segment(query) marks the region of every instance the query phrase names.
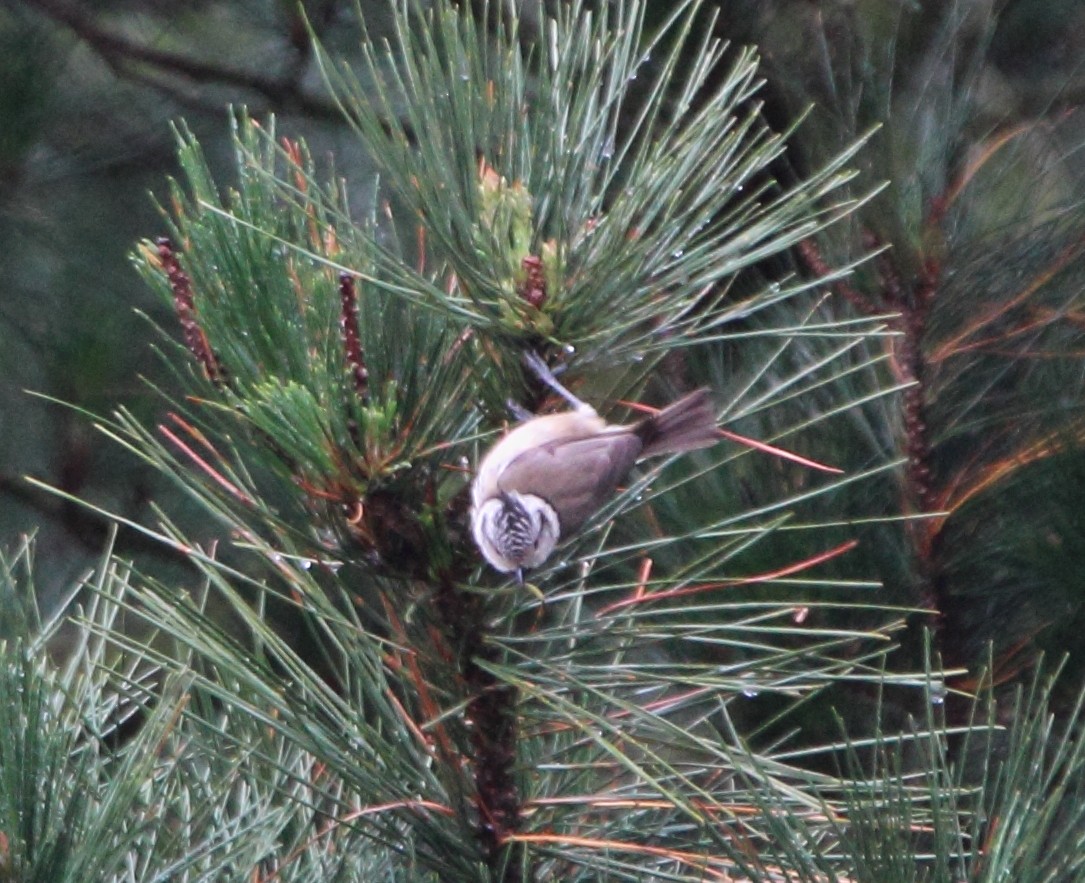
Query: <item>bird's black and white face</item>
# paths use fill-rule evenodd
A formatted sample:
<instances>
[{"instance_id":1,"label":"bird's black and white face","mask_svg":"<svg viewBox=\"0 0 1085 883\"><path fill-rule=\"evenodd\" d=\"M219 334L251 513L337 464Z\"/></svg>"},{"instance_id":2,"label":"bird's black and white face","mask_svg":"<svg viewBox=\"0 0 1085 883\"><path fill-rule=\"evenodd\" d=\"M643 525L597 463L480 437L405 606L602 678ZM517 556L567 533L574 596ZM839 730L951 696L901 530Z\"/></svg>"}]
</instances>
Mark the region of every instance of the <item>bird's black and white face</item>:
<instances>
[{"instance_id":1,"label":"bird's black and white face","mask_svg":"<svg viewBox=\"0 0 1085 883\"><path fill-rule=\"evenodd\" d=\"M521 494L514 492L503 492L484 502L476 512L472 523L475 540L487 561L500 572L510 572L538 566L545 561L553 550L560 535L559 519L553 507L543 499L533 494Z\"/></svg>"}]
</instances>

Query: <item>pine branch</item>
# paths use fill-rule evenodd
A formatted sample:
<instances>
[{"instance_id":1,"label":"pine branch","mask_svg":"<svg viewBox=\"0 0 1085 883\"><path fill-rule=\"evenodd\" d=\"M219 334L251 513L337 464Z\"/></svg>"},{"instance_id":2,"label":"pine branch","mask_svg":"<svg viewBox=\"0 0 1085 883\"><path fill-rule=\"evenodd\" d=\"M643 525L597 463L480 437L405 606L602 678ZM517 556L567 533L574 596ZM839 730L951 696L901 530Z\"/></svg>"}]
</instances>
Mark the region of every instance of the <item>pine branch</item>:
<instances>
[{"instance_id":1,"label":"pine branch","mask_svg":"<svg viewBox=\"0 0 1085 883\"><path fill-rule=\"evenodd\" d=\"M469 18L437 8L429 20L399 17L399 52L378 65L373 45L365 48L377 101L363 101L355 83L355 123L426 233L425 273L411 268L383 232L376 210L359 224L345 210L350 201L338 185L319 183L303 146L243 117L236 123L239 185L224 196L214 184L193 138L181 133L187 189L173 188L169 214L173 240L183 252L143 247L140 262L151 283L177 305L188 347L208 382L160 438L122 414L106 432L173 477L269 568L281 585L254 583L243 568L221 571L196 545L174 537L206 565L209 582L251 630L271 661L248 671L243 650L193 610L170 631L218 673L201 687L226 701L229 681L255 691L275 670L290 672L290 701L278 703L276 730L329 760L370 805L390 806L387 817L373 823L380 840L402 825L412 831L427 867L439 874L450 850L459 873L516 881L539 873L541 842L524 826L539 787L521 771L536 733L571 733L567 750L595 788L613 776L615 767L629 772L652 797L668 830L680 831L701 813L693 794L713 805L734 755L713 747L719 741L705 696L777 692L791 702L825 687L823 678L863 663L854 641L883 641L896 625L886 611L854 608L862 628L789 627L795 604L773 602L731 608L714 597L731 563L787 521L777 512L808 493L745 514L701 521L686 535L641 538L614 553L598 548L599 526L638 499L649 502L690 484L692 474L645 494L651 475L639 478L584 533L595 552L575 554L588 570L571 573L561 561L536 574L546 587L546 609L568 618L567 628L518 630L540 614L534 601L479 592L480 576L465 545L463 479L442 470L449 451L470 442L482 414L464 406L474 390L507 390L511 355L525 341L580 349L584 363L620 366L630 355L747 335L795 335L832 341L828 352L781 384L780 390L744 404L749 414L836 366L877 325L820 327L809 312L749 331L753 316L807 292L775 283L732 302L728 277L844 215L863 200L830 202L848 177L849 149L787 192L760 177L783 143L751 111L742 110L754 92L754 59L741 56L722 78L713 75L713 92L699 95L711 71L723 64L722 48L702 44L693 82L678 82L685 41L695 32L695 6L681 10L648 49L661 48L663 63L650 72L641 40L640 12L633 4L617 27L576 7L561 14L557 41L530 76L547 101L530 100L516 22L496 30L497 50L483 43ZM326 647L335 683L357 683L358 651L381 657L387 635L408 654L372 670L385 735L366 731L376 753L341 769L355 725L315 674L268 630L232 583L298 606ZM359 636L342 608L319 601L323 588L281 563L343 561L365 574L366 618L377 634ZM748 660L721 680L712 667L653 667L625 660L631 647L702 642ZM661 564L635 611L601 603L625 596L629 561L691 543L686 563ZM667 866L722 847L727 868L747 861L727 846L668 836L639 854ZM437 760L420 793L389 792L375 765L409 768L419 743ZM626 89L638 71L651 79L648 101L625 132L616 128L632 99ZM644 715L610 680L627 664L631 690L658 694ZM771 583L831 559L821 555L738 582ZM395 94L407 92L405 126L387 128ZM668 755L686 752L709 772L689 774ZM607 861L596 848L581 863L583 873L599 872ZM784 799L791 769L763 785ZM575 830L584 820L577 807L553 820ZM687 622L688 611L699 606L719 628ZM636 855L619 816L605 820ZM414 131L429 106L427 137L414 143ZM674 717L694 713L700 724L683 732ZM145 602L156 620L177 603ZM521 640L552 649L522 658ZM397 612L405 597L416 607L411 620ZM609 155L598 166L584 138ZM565 775L540 784L561 791ZM418 813L418 805L443 807L437 815ZM478 72L463 81L459 60ZM815 658L821 675L800 672ZM578 78L583 89L570 94L566 82Z\"/></svg>"},{"instance_id":2,"label":"pine branch","mask_svg":"<svg viewBox=\"0 0 1085 883\"><path fill-rule=\"evenodd\" d=\"M941 253L829 259L829 245L869 226L848 217L869 208L877 185L854 180L861 128L787 187L772 178L796 130L777 135L757 111L757 59L698 37L701 7L685 3L649 36L640 3L563 6L532 48L510 6L493 6L487 29L454 7L399 5L389 46L364 35L360 78L320 53L320 63L387 187L363 209L334 174L318 171L302 141L277 138L274 120L234 119L236 182L219 185L190 132L179 130L182 172L163 211L169 239L140 245L136 266L177 314L183 341L171 349L190 395L152 429L122 410L98 425L106 436L179 485L208 516L199 538L178 529L165 513L142 533L184 553L206 581L197 597L148 579L123 604L171 643L95 625L122 649L189 688L177 740L208 754L214 796L229 795L245 812L215 822L193 811L192 774L180 763L167 795L183 802L183 860L223 879L380 875L393 879L524 881L535 879L861 879L869 868L966 867L999 832L968 801L976 782L956 776L941 708L957 699L939 671L890 672L885 659L915 606L891 606L863 570L893 509L842 505L893 483L888 429L866 419L900 391L905 483L915 508L930 516L940 488L939 378L930 350L952 278ZM564 379L602 409L669 376L714 386L728 439L756 439L641 467L522 588L483 568L470 546L466 474L508 398L544 403L521 375L525 348L569 366ZM1070 837L1054 813L1010 847L1015 868L1042 836ZM1031 786L1037 805L1061 808L1067 792L1057 774ZM847 738L826 734L814 712L837 703L849 714ZM930 238L942 234L964 186L923 219ZM793 274L787 256L800 246L815 281ZM862 317L835 314L829 292L862 306ZM1054 764L1071 776L1080 766L1072 750ZM1038 731L1015 756L1023 759L1047 737ZM419 255L400 249L403 229L419 242ZM291 620L290 640L273 623L277 613ZM919 708L925 720L913 729L900 723ZM1027 711L1029 722L1046 714L1046 699ZM987 737L990 719L966 730Z\"/></svg>"},{"instance_id":3,"label":"pine branch","mask_svg":"<svg viewBox=\"0 0 1085 883\"><path fill-rule=\"evenodd\" d=\"M1053 492L1047 476L1058 461L1068 477L1075 475L1082 437L1080 416L1062 404L1081 385L1075 374L1079 299L1073 268L1082 242L1081 177L1065 160L1066 114L1055 105L1039 115L1008 93L994 106L983 98L991 78L1001 76L988 50L999 38L997 17L980 17L972 4L952 3L936 10L900 13L879 23L845 10L795 9L787 25L804 34L797 44L824 45L830 50L819 57L773 53L773 81L794 108L816 103L812 135L801 142L808 156L824 156L879 120L886 128L868 153L866 182L891 174L895 182L876 202L859 210L852 231L830 230L800 256L814 277L851 256L887 249L845 284L834 283L838 307L865 315L896 309L897 340L886 340L896 380L914 383L902 393L897 409L871 415L872 424L897 425L896 445L905 459L899 486L884 489L922 517L906 530L902 561L882 564L884 574L937 616L949 634L946 649L979 657L985 636L999 635L1007 672L1023 665L1022 644L1034 643L1060 590L1038 565L1045 558L1031 550L1040 534L1064 537L1066 518L1043 501ZM1048 512L1047 529L1025 512ZM1023 505L1024 487L1033 487L1036 502Z\"/></svg>"}]
</instances>

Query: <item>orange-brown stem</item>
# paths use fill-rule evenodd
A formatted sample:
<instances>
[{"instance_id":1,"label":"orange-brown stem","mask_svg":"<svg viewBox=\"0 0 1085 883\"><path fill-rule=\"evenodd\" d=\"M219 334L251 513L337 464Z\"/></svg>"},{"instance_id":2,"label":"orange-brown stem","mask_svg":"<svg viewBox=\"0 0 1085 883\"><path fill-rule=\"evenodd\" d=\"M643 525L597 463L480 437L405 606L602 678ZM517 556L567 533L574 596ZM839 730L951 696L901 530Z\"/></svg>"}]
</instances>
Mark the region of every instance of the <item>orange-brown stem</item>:
<instances>
[{"instance_id":1,"label":"orange-brown stem","mask_svg":"<svg viewBox=\"0 0 1085 883\"><path fill-rule=\"evenodd\" d=\"M175 310L182 332L184 342L203 369L208 379L217 384L223 381L222 371L203 330L198 323L193 290L189 276L183 269L169 237L161 237L155 240L159 259L167 275L172 295Z\"/></svg>"}]
</instances>

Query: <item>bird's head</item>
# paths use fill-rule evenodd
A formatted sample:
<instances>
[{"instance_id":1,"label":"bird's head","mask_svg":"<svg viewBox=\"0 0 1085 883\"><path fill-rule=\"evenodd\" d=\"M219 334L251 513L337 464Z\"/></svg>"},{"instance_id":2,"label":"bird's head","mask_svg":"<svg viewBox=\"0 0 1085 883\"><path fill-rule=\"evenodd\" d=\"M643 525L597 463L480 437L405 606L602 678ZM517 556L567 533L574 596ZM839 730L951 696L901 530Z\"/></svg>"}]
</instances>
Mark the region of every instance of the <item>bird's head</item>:
<instances>
[{"instance_id":1,"label":"bird's head","mask_svg":"<svg viewBox=\"0 0 1085 883\"><path fill-rule=\"evenodd\" d=\"M559 518L553 508L545 499L533 494L520 494L516 492L502 492L483 503L473 514L472 527L476 543L489 563L500 572L511 572L539 566L550 556L560 536Z\"/></svg>"}]
</instances>

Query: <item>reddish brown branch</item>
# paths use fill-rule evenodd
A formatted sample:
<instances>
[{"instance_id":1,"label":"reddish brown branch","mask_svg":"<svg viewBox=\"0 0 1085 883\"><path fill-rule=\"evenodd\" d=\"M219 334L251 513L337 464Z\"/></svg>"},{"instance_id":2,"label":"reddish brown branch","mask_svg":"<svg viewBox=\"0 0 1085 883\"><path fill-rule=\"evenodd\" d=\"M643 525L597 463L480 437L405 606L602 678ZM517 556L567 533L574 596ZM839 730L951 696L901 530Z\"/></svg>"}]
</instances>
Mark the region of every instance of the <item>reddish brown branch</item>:
<instances>
[{"instance_id":1,"label":"reddish brown branch","mask_svg":"<svg viewBox=\"0 0 1085 883\"><path fill-rule=\"evenodd\" d=\"M856 289L845 280L839 278L827 283L833 292L843 297L864 315L871 316L881 313L867 296ZM798 243L797 250L800 258L809 271L820 278L829 277L834 272L825 261L814 239L806 239Z\"/></svg>"},{"instance_id":2,"label":"reddish brown branch","mask_svg":"<svg viewBox=\"0 0 1085 883\"><path fill-rule=\"evenodd\" d=\"M547 297L547 291L543 263L540 257L530 254L521 261L521 268L524 275L518 289L518 293L521 298L537 309L541 308Z\"/></svg>"},{"instance_id":3,"label":"reddish brown branch","mask_svg":"<svg viewBox=\"0 0 1085 883\"><path fill-rule=\"evenodd\" d=\"M937 500L931 484L931 468L932 452L929 432L926 420L926 361L922 345L932 302L938 283L940 268L933 262L928 262L914 287L911 299L901 304L903 337L900 347L900 363L906 379L914 383L904 391L904 405L903 414L907 458L907 480L912 504L921 513L931 513L937 510Z\"/></svg>"},{"instance_id":4,"label":"reddish brown branch","mask_svg":"<svg viewBox=\"0 0 1085 883\"><path fill-rule=\"evenodd\" d=\"M217 384L223 381L223 373L217 359L197 318L194 295L190 279L181 266L171 241L168 237L160 237L156 242L158 256L163 268L166 272L172 294L174 306L182 332L185 344L201 366L208 379Z\"/></svg>"},{"instance_id":5,"label":"reddish brown branch","mask_svg":"<svg viewBox=\"0 0 1085 883\"><path fill-rule=\"evenodd\" d=\"M369 399L369 376L360 339L357 294L353 275L344 272L339 275L339 288L341 307L340 321L346 364L351 376L355 392L364 403Z\"/></svg>"},{"instance_id":6,"label":"reddish brown branch","mask_svg":"<svg viewBox=\"0 0 1085 883\"><path fill-rule=\"evenodd\" d=\"M450 579L440 579L435 597L438 611L459 658L459 665L468 699L465 714L472 750L470 764L474 777L478 840L485 860L501 883L523 883L520 861L505 861L504 851L509 848L509 839L521 829L521 799L514 772L519 740L517 709L518 693L515 687L503 683L484 666L486 661L496 661L499 651L486 641L485 606L480 597L461 592Z\"/></svg>"},{"instance_id":7,"label":"reddish brown branch","mask_svg":"<svg viewBox=\"0 0 1085 883\"><path fill-rule=\"evenodd\" d=\"M938 511L940 502L933 487L932 472L933 450L926 418L927 376L927 359L923 343L931 308L940 282L941 267L935 260L928 261L913 282L905 281L889 252L882 251L874 261L881 281L878 291L872 296L858 290L842 279L829 282L830 288L866 315L878 315L893 311L899 315L890 320L890 327L900 333L892 339L892 362L898 378L905 386L902 397L902 417L906 463L904 476L906 505L911 512L928 515ZM914 547L923 582L923 605L933 611L941 606L935 589L934 538L934 521L917 522L912 532ZM833 274L813 240L805 240L798 245L799 257L809 271L821 278ZM875 233L868 231L863 234L863 247L872 251L881 249L883 244Z\"/></svg>"},{"instance_id":8,"label":"reddish brown branch","mask_svg":"<svg viewBox=\"0 0 1085 883\"><path fill-rule=\"evenodd\" d=\"M112 68L122 74L133 65L139 65L181 76L194 83L217 83L250 90L262 96L277 107L300 111L310 116L330 119L342 117L334 104L306 94L300 86L301 77L296 69L288 77L278 78L230 67L143 45L133 40L102 29L81 7L63 0L26 0L27 4L54 21L66 26L97 53Z\"/></svg>"}]
</instances>

